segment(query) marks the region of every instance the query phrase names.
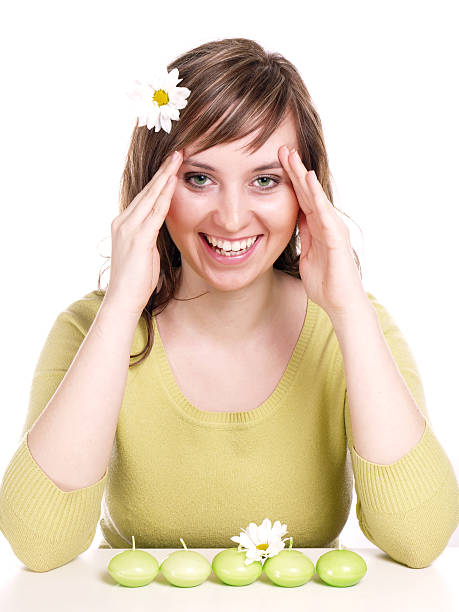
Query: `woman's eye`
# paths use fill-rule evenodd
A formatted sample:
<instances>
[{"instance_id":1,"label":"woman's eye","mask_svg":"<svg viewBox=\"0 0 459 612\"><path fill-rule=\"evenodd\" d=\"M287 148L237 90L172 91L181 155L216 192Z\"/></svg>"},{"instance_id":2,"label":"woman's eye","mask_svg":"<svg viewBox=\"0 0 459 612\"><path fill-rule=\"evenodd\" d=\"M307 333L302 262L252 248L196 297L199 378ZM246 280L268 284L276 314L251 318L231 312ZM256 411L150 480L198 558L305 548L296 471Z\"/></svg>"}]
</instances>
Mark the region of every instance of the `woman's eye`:
<instances>
[{"instance_id":1,"label":"woman's eye","mask_svg":"<svg viewBox=\"0 0 459 612\"><path fill-rule=\"evenodd\" d=\"M275 180L271 177L267 176L263 176L258 178L254 180L257 181L261 181L265 180L273 182ZM266 183L262 183L262 186L263 184L266 188ZM271 187L267 187L270 188L273 186L271 184Z\"/></svg>"},{"instance_id":2,"label":"woman's eye","mask_svg":"<svg viewBox=\"0 0 459 612\"><path fill-rule=\"evenodd\" d=\"M260 190L265 191L273 188L281 181L275 177L267 176L260 176L253 180L256 181L263 181L259 184ZM195 183L193 179L197 179L200 181L204 181L209 178L207 175L201 174L193 174L189 175L185 175L185 180L191 187L195 188L200 189L208 185L202 182ZM262 186L266 184L266 180L271 182L271 185L272 186Z\"/></svg>"},{"instance_id":3,"label":"woman's eye","mask_svg":"<svg viewBox=\"0 0 459 612\"><path fill-rule=\"evenodd\" d=\"M205 178L203 179L209 178L204 175L195 174L195 175L188 176L185 178L186 182L188 182L192 185L190 186L199 187L204 185L201 183L196 184L191 182L191 179L198 178L200 179Z\"/></svg>"}]
</instances>

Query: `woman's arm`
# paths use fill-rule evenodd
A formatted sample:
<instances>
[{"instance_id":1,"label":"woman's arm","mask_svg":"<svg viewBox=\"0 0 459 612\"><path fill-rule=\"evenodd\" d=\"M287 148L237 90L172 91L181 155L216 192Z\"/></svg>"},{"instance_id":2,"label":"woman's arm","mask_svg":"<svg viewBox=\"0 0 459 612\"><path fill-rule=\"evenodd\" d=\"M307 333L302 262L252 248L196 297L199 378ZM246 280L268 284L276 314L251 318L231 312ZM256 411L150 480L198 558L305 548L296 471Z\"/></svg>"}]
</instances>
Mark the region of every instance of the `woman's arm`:
<instances>
[{"instance_id":1,"label":"woman's arm","mask_svg":"<svg viewBox=\"0 0 459 612\"><path fill-rule=\"evenodd\" d=\"M101 502L107 478L107 468L128 373L130 349L135 326L123 319L123 313L114 309L110 311L100 304L100 297L91 293L68 307L56 319L38 359L33 378L29 406L21 442L6 469L0 487L0 530L7 539L18 559L35 572L45 572L65 564L90 547L94 538L101 509Z\"/></svg>"},{"instance_id":2,"label":"woman's arm","mask_svg":"<svg viewBox=\"0 0 459 612\"><path fill-rule=\"evenodd\" d=\"M59 386L28 432L28 444L31 455L39 466L60 489L67 492L92 485L99 481L107 471L127 380L131 345L138 320L126 316L121 307L108 302L104 299L89 330Z\"/></svg>"},{"instance_id":3,"label":"woman's arm","mask_svg":"<svg viewBox=\"0 0 459 612\"><path fill-rule=\"evenodd\" d=\"M366 537L395 560L412 568L427 567L441 554L459 523L459 489L453 466L431 427L421 378L413 355L403 335L388 312L371 293L367 293L377 320L377 328L390 357L391 367L378 366L377 349L380 340L365 329L373 323L366 323L363 312L359 324L349 325L343 333L344 322L336 323L337 336L342 340L337 342L338 358L334 366L335 373L345 381L344 412L347 443L351 457L357 495L356 512L360 528ZM409 426L408 410L411 402L403 403L407 393L424 422L423 433L416 432L404 448L402 436L397 433ZM398 393L399 385L390 386L392 366L396 369L396 380L402 378L402 390ZM342 336L351 333L352 328L361 341L347 342ZM353 410L357 404L352 405L351 390L357 388L358 411ZM354 438L354 426L360 438ZM371 444L375 445L374 453Z\"/></svg>"},{"instance_id":4,"label":"woman's arm","mask_svg":"<svg viewBox=\"0 0 459 612\"><path fill-rule=\"evenodd\" d=\"M330 317L338 340L343 358L355 449L365 460L380 464L391 464L405 455L419 442L425 430L426 422L399 370L384 336L375 309L368 298L360 303L353 304L347 313Z\"/></svg>"}]
</instances>

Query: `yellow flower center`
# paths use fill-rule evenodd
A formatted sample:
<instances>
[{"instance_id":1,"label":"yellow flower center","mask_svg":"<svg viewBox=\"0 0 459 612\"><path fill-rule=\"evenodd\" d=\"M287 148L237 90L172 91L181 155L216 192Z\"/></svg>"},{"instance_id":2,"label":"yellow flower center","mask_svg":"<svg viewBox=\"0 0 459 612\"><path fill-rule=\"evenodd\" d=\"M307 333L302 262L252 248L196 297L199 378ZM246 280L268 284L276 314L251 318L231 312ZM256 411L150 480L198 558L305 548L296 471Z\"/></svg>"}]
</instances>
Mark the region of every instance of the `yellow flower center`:
<instances>
[{"instance_id":1,"label":"yellow flower center","mask_svg":"<svg viewBox=\"0 0 459 612\"><path fill-rule=\"evenodd\" d=\"M169 100L168 93L161 89L160 90L156 90L152 100L158 102L156 103L160 106L168 103Z\"/></svg>"},{"instance_id":2,"label":"yellow flower center","mask_svg":"<svg viewBox=\"0 0 459 612\"><path fill-rule=\"evenodd\" d=\"M268 544L264 543L266 544L260 544L256 546L257 549L262 550L267 550L268 546Z\"/></svg>"}]
</instances>

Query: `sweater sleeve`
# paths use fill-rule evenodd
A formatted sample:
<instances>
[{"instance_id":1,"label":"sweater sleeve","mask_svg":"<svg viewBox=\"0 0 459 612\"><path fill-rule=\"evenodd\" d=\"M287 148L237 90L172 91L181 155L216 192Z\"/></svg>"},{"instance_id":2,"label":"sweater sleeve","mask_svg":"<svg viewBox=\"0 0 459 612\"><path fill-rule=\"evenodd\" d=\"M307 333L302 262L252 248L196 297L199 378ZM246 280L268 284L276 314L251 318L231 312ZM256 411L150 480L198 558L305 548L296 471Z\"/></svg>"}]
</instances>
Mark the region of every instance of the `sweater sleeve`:
<instances>
[{"instance_id":1,"label":"sweater sleeve","mask_svg":"<svg viewBox=\"0 0 459 612\"><path fill-rule=\"evenodd\" d=\"M101 502L107 477L107 470L103 477L93 485L70 491L63 491L52 481L36 462L30 453L27 441L29 431L59 386L92 323L101 299L92 293L70 306L57 317L49 333L38 359L31 385L28 410L19 444L5 471L0 488L0 529L10 544L14 553L28 568L38 572L45 572L65 564L89 548L95 535L101 510Z\"/></svg>"},{"instance_id":2,"label":"sweater sleeve","mask_svg":"<svg viewBox=\"0 0 459 612\"><path fill-rule=\"evenodd\" d=\"M401 332L388 312L373 295L366 292L375 309L387 343L402 375L419 409L424 415L426 422L424 433L416 445L397 461L391 464L378 464L366 460L357 453L353 445L352 427L347 392L344 403L347 440L352 462L357 499L356 504L356 513L361 530L367 538L396 561L412 568L427 567L441 554L459 523L459 490L453 466L433 432L426 406L425 396L417 365L409 347Z\"/></svg>"}]
</instances>

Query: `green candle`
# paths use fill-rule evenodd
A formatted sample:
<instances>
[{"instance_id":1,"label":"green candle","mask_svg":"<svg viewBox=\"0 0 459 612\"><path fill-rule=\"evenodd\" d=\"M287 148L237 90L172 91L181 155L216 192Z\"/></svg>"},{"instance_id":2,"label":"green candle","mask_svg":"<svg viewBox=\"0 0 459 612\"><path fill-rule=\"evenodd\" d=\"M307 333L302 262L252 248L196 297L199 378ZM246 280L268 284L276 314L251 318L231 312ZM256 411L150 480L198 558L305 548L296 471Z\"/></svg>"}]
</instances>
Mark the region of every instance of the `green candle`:
<instances>
[{"instance_id":1,"label":"green candle","mask_svg":"<svg viewBox=\"0 0 459 612\"><path fill-rule=\"evenodd\" d=\"M214 558L212 562L212 569L219 579L224 583L233 586L244 586L252 583L261 575L263 567L261 561L254 561L247 565L245 564L246 556L246 552L235 547L220 551Z\"/></svg>"},{"instance_id":2,"label":"green candle","mask_svg":"<svg viewBox=\"0 0 459 612\"><path fill-rule=\"evenodd\" d=\"M113 578L117 582L122 586L133 587L145 586L154 580L159 570L159 565L156 559L149 553L145 551L135 549L135 540L133 535L132 537L133 548L116 555L110 560L108 567L108 571Z\"/></svg>"},{"instance_id":3,"label":"green candle","mask_svg":"<svg viewBox=\"0 0 459 612\"><path fill-rule=\"evenodd\" d=\"M208 560L200 554L187 548L184 540L180 538L184 549L173 552L163 561L159 569L168 582L179 587L193 587L202 583L207 579L211 572L211 566Z\"/></svg>"},{"instance_id":4,"label":"green candle","mask_svg":"<svg viewBox=\"0 0 459 612\"><path fill-rule=\"evenodd\" d=\"M352 586L359 582L366 573L367 567L363 558L354 551L340 549L329 551L320 556L316 564L316 571L322 581L331 586L342 587Z\"/></svg>"},{"instance_id":5,"label":"green candle","mask_svg":"<svg viewBox=\"0 0 459 612\"><path fill-rule=\"evenodd\" d=\"M295 587L303 585L311 579L315 572L314 564L306 555L299 551L292 549L293 538L290 537L290 548L282 550L274 556L267 558L263 566L263 570L268 577L274 584L284 587Z\"/></svg>"}]
</instances>

